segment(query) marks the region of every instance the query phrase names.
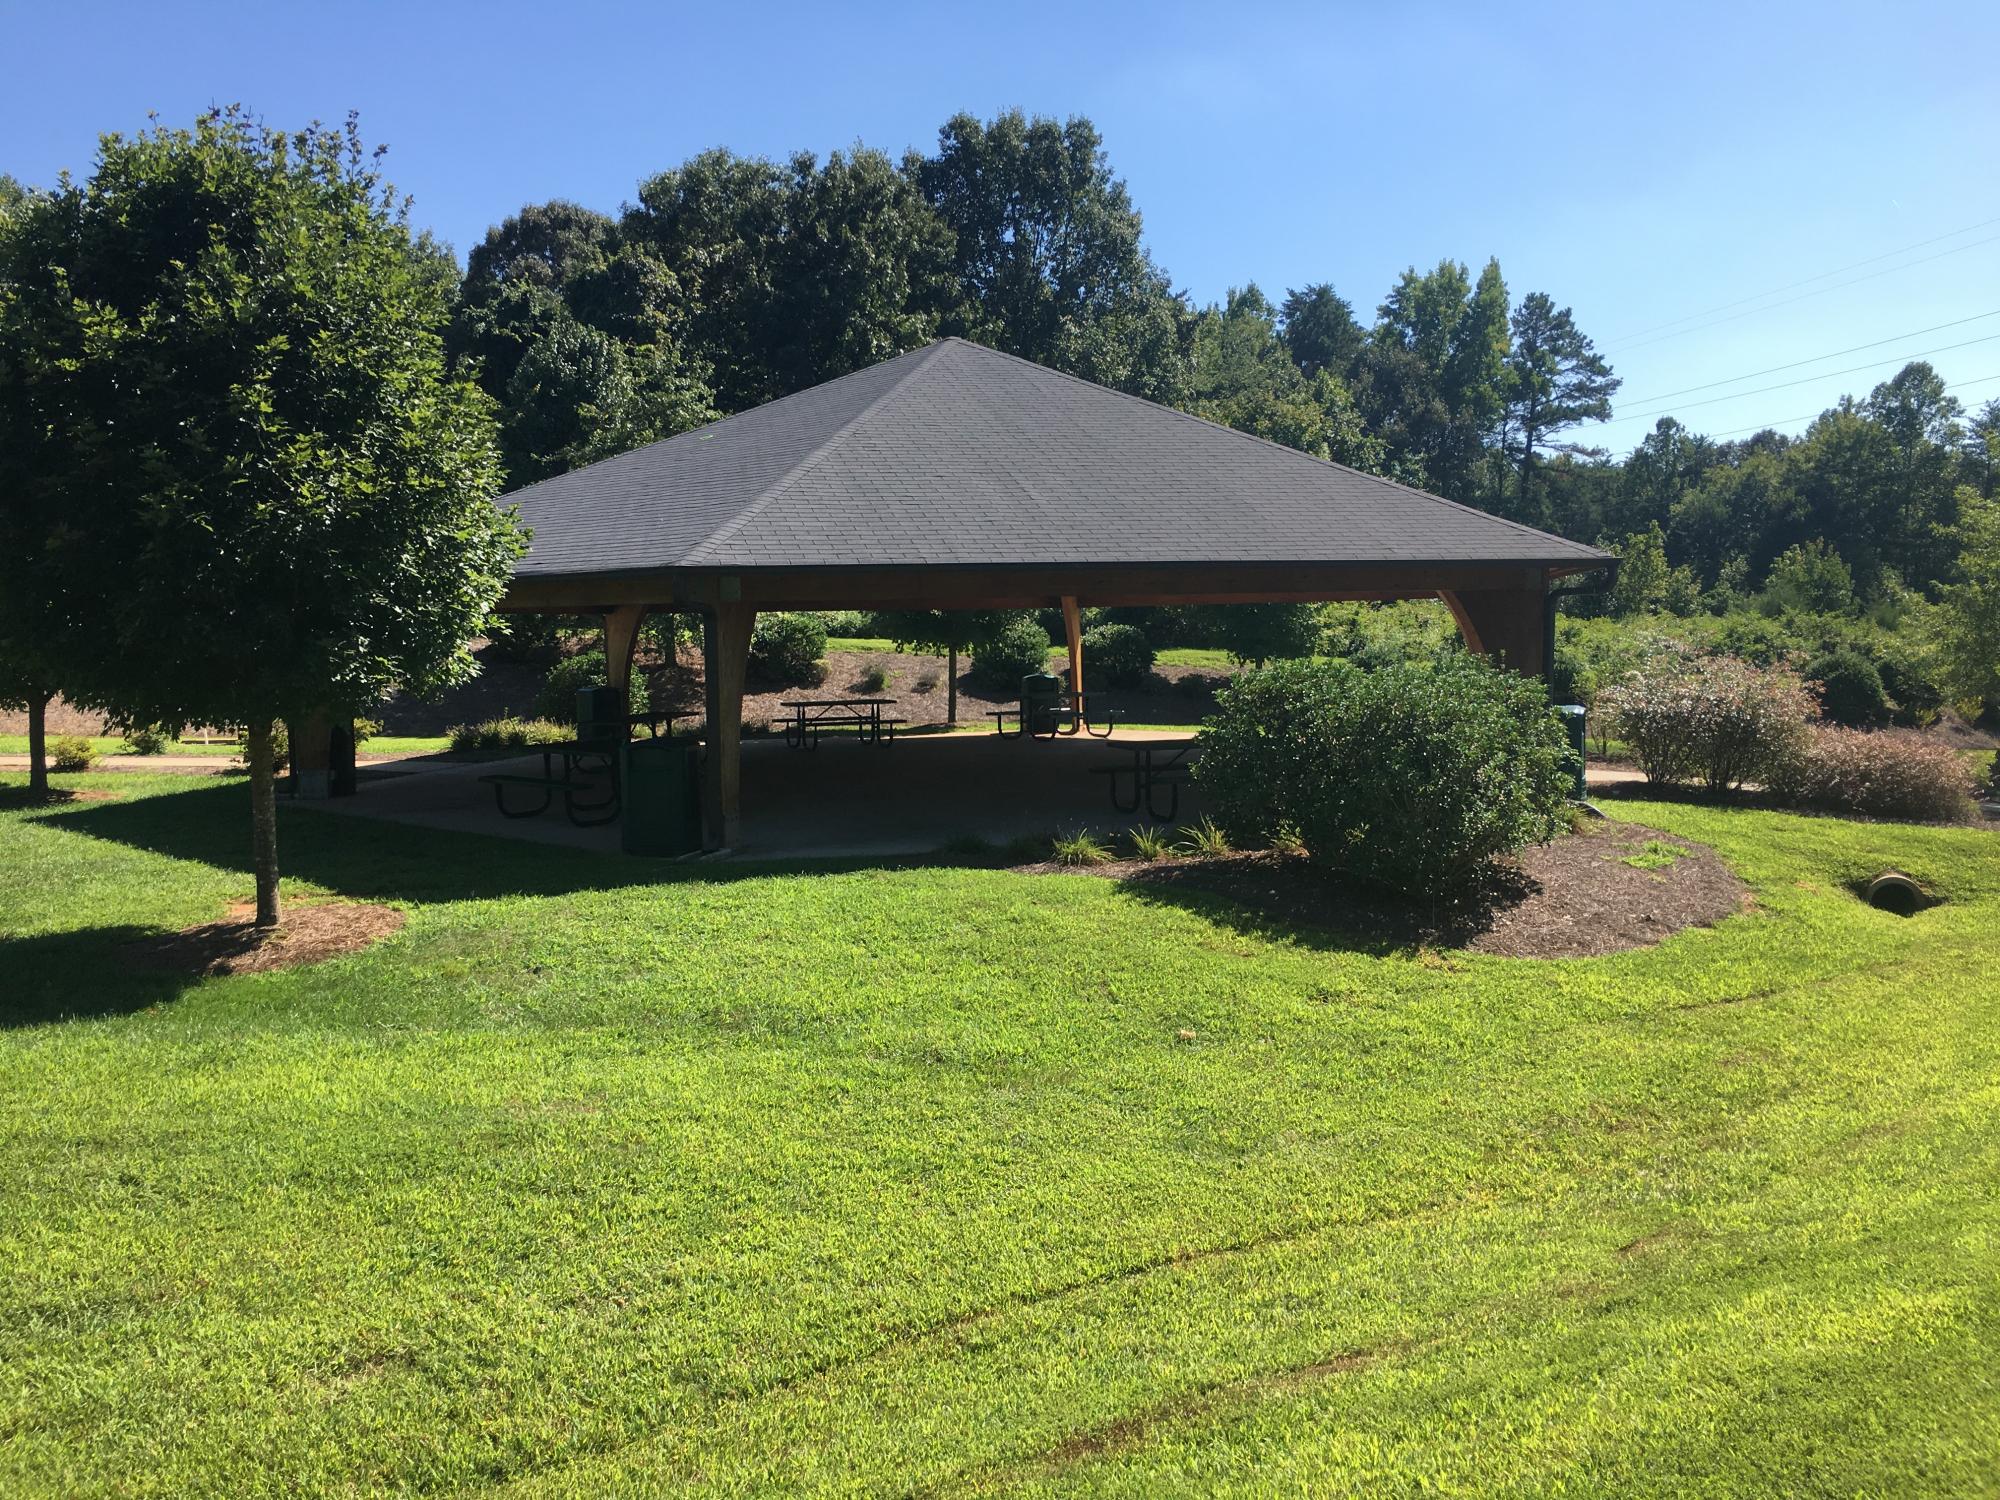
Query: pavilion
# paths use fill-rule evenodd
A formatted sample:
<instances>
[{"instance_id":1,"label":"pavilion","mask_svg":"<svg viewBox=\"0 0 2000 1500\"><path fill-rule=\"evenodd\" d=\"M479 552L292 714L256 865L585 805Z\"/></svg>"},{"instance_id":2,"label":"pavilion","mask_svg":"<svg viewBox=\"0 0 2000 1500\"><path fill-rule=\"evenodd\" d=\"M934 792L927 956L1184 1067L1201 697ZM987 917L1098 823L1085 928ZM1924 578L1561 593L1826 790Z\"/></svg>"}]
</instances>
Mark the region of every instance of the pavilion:
<instances>
[{"instance_id":1,"label":"pavilion","mask_svg":"<svg viewBox=\"0 0 2000 1500\"><path fill-rule=\"evenodd\" d=\"M1081 689L1080 607L1442 598L1471 648L1529 675L1545 671L1553 580L1613 565L1609 554L952 337L700 428L544 481L506 496L532 534L501 609L603 615L612 685L627 685L637 629L650 609L702 615L709 743L702 794L707 845L733 844L740 814L741 708L752 625L759 610L1062 608L1073 684Z\"/></svg>"}]
</instances>

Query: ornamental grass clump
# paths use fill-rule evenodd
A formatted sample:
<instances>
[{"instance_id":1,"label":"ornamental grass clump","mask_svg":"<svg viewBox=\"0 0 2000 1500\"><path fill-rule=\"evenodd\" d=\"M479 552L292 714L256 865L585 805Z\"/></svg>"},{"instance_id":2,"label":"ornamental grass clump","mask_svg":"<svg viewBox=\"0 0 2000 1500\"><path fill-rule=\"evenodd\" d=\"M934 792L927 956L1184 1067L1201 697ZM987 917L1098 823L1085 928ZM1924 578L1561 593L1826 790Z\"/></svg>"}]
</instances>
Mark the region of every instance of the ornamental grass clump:
<instances>
[{"instance_id":1,"label":"ornamental grass clump","mask_svg":"<svg viewBox=\"0 0 2000 1500\"><path fill-rule=\"evenodd\" d=\"M1601 693L1597 704L1614 734L1627 743L1649 781L1665 785L1700 785L1713 794L1722 794L1752 780L1763 780L1801 751L1818 706L1812 692L1796 673L1778 666L1759 668L1732 656L1659 655Z\"/></svg>"},{"instance_id":2,"label":"ornamental grass clump","mask_svg":"<svg viewBox=\"0 0 2000 1500\"><path fill-rule=\"evenodd\" d=\"M1341 659L1284 662L1245 675L1221 695L1218 712L1204 724L1194 775L1218 822L1243 846L1278 836L1305 849L1314 862L1402 894L1431 899L1455 897L1477 886L1494 858L1552 838L1567 826L1567 741L1540 682L1497 670L1476 657L1462 655L1367 670Z\"/></svg>"},{"instance_id":3,"label":"ornamental grass clump","mask_svg":"<svg viewBox=\"0 0 2000 1500\"><path fill-rule=\"evenodd\" d=\"M1948 822L1969 821L1977 812L1971 800L1975 780L1958 751L1911 732L1890 730L1870 732L1828 726L1816 728L1796 754L1772 770L1768 790L1781 799L1801 806L1887 818Z\"/></svg>"}]
</instances>

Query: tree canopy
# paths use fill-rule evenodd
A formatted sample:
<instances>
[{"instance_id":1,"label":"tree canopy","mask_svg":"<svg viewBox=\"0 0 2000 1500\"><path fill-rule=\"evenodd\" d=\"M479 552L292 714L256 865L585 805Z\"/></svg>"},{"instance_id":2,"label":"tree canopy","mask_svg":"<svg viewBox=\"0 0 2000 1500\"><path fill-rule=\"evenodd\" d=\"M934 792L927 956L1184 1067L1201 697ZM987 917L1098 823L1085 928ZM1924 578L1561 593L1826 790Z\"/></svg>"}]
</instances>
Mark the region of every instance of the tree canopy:
<instances>
[{"instance_id":1,"label":"tree canopy","mask_svg":"<svg viewBox=\"0 0 2000 1500\"><path fill-rule=\"evenodd\" d=\"M474 669L467 646L504 586L520 541L491 500L499 479L489 402L472 383L447 376L441 334L450 313L446 289L353 126L280 134L231 109L207 114L192 128L104 138L92 177L33 200L4 238L0 298L0 595L13 596L31 572L71 611L62 632L49 638L58 680L134 722L245 724L250 731L261 922L277 920L270 749L272 721L312 709L364 709L392 685L420 691L461 680Z\"/></svg>"}]
</instances>

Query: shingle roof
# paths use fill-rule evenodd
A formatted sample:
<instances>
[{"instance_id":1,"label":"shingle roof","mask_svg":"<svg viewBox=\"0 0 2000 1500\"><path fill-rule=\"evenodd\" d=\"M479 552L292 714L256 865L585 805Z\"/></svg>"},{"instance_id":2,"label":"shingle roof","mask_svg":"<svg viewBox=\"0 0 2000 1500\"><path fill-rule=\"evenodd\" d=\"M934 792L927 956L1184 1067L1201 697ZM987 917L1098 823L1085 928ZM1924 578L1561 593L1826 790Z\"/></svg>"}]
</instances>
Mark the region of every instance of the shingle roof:
<instances>
[{"instance_id":1,"label":"shingle roof","mask_svg":"<svg viewBox=\"0 0 2000 1500\"><path fill-rule=\"evenodd\" d=\"M1559 565L1602 560L1604 553L958 339L947 339L754 409L525 488L507 497L534 534L517 574L526 577L688 568L1273 562L1515 562Z\"/></svg>"}]
</instances>

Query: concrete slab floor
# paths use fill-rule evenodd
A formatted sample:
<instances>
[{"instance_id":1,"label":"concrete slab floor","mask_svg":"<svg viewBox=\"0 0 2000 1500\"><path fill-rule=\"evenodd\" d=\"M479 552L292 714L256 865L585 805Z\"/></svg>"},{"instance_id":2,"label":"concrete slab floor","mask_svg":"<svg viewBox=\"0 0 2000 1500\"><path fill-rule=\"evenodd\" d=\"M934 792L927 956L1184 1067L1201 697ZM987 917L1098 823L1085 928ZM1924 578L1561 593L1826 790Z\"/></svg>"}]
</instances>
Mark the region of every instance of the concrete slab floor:
<instances>
[{"instance_id":1,"label":"concrete slab floor","mask_svg":"<svg viewBox=\"0 0 2000 1500\"><path fill-rule=\"evenodd\" d=\"M926 854L959 840L978 839L994 844L1086 828L1106 833L1153 820L1145 815L1119 815L1111 805L1107 776L1092 774L1093 767L1131 764L1131 746L1144 741L1172 746L1191 742L1186 734L1123 730L1110 740L1062 736L1053 741L1000 738L990 734L914 736L877 746L829 736L816 750L793 750L776 738L747 740L742 747L742 835L726 857L743 861ZM502 818L481 776L495 772L541 774L539 754L502 761L455 764L405 762L399 774L366 780L355 797L299 805L325 812L614 853L621 847L618 824L579 829L555 806L535 818ZM1199 792L1183 786L1177 820L1190 821L1202 815ZM531 788L514 788L509 799L533 799Z\"/></svg>"}]
</instances>

